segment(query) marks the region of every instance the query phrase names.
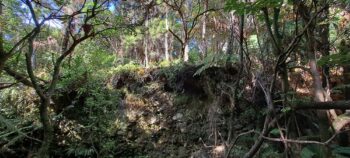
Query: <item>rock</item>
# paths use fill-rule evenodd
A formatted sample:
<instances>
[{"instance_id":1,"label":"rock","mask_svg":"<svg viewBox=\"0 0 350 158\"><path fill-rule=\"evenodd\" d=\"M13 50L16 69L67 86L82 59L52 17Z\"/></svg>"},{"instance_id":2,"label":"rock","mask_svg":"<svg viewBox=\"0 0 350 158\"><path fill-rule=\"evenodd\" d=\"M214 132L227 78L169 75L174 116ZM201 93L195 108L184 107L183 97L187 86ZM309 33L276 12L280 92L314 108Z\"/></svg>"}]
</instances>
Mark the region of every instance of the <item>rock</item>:
<instances>
[{"instance_id":1,"label":"rock","mask_svg":"<svg viewBox=\"0 0 350 158\"><path fill-rule=\"evenodd\" d=\"M158 122L158 121L157 117L154 116L150 118L148 122L148 123L153 125L154 124Z\"/></svg>"},{"instance_id":2,"label":"rock","mask_svg":"<svg viewBox=\"0 0 350 158\"><path fill-rule=\"evenodd\" d=\"M190 158L209 158L209 156L205 151L201 149L201 150L196 151L192 153Z\"/></svg>"},{"instance_id":3,"label":"rock","mask_svg":"<svg viewBox=\"0 0 350 158\"><path fill-rule=\"evenodd\" d=\"M178 155L176 156L180 157L184 157L189 156L185 153L187 153L187 151L185 147L179 147L178 150Z\"/></svg>"},{"instance_id":4,"label":"rock","mask_svg":"<svg viewBox=\"0 0 350 158\"><path fill-rule=\"evenodd\" d=\"M154 101L153 104L155 106L159 106L160 105L159 101Z\"/></svg>"},{"instance_id":5,"label":"rock","mask_svg":"<svg viewBox=\"0 0 350 158\"><path fill-rule=\"evenodd\" d=\"M213 154L216 156L214 157L223 157L225 153L226 149L225 145L218 145L220 146L216 146L213 150Z\"/></svg>"},{"instance_id":6,"label":"rock","mask_svg":"<svg viewBox=\"0 0 350 158\"><path fill-rule=\"evenodd\" d=\"M171 118L174 120L180 120L183 116L183 114L179 113L178 113Z\"/></svg>"},{"instance_id":7,"label":"rock","mask_svg":"<svg viewBox=\"0 0 350 158\"><path fill-rule=\"evenodd\" d=\"M117 133L117 135L124 135L126 133L122 130L119 130Z\"/></svg>"}]
</instances>

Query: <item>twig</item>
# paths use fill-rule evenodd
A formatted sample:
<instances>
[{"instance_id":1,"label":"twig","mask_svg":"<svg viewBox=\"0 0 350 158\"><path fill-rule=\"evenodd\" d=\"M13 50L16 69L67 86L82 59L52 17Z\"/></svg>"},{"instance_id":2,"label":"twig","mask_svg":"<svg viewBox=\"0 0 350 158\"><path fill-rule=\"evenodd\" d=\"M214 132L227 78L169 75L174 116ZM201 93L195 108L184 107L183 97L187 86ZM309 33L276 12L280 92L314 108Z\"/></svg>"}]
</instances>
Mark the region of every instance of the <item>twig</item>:
<instances>
[{"instance_id":1,"label":"twig","mask_svg":"<svg viewBox=\"0 0 350 158\"><path fill-rule=\"evenodd\" d=\"M334 133L327 141L323 142L307 140L298 140L288 139L278 138L274 138L263 136L262 137L267 140L271 141L280 142L294 143L301 144L314 144L325 145L325 146L329 145L329 144L335 137L341 133L350 131L350 129L349 129L347 130L346 130L339 132ZM261 133L255 131L253 132L261 135Z\"/></svg>"},{"instance_id":2,"label":"twig","mask_svg":"<svg viewBox=\"0 0 350 158\"><path fill-rule=\"evenodd\" d=\"M231 151L239 138L245 135L247 135L253 133L254 133L254 129L253 129L251 130L250 130L246 132L240 133L229 146L229 148L226 153L225 158L228 158L230 154Z\"/></svg>"}]
</instances>

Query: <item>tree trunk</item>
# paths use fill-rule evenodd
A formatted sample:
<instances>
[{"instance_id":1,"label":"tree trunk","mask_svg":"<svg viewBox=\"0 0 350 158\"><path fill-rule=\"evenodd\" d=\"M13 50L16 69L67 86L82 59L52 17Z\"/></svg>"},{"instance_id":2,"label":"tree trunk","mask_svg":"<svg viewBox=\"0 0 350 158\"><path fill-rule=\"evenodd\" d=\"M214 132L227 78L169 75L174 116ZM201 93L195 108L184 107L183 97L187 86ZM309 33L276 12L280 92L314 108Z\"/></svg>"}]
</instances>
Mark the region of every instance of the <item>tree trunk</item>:
<instances>
[{"instance_id":1,"label":"tree trunk","mask_svg":"<svg viewBox=\"0 0 350 158\"><path fill-rule=\"evenodd\" d=\"M3 45L4 41L3 40L3 29L1 24L0 27L0 77L1 75L1 74L5 66L5 62L7 61L8 57L8 56L5 51ZM0 16L2 16L2 4L3 6L2 0L0 0Z\"/></svg>"},{"instance_id":2,"label":"tree trunk","mask_svg":"<svg viewBox=\"0 0 350 158\"><path fill-rule=\"evenodd\" d=\"M183 56L184 62L188 62L189 60L189 48L187 40L182 47L184 48L182 48L183 50Z\"/></svg>"},{"instance_id":3,"label":"tree trunk","mask_svg":"<svg viewBox=\"0 0 350 158\"><path fill-rule=\"evenodd\" d=\"M40 116L40 120L43 126L43 141L40 148L38 153L38 157L43 158L49 158L50 156L50 147L53 141L53 132L54 132L50 119L48 111L48 109L50 101L49 97L47 98L41 98L41 101L39 109Z\"/></svg>"},{"instance_id":4,"label":"tree trunk","mask_svg":"<svg viewBox=\"0 0 350 158\"><path fill-rule=\"evenodd\" d=\"M275 34L276 44L277 45L276 48L277 57L283 54L282 50L283 51L282 41L283 37L280 32L280 27L278 23L279 18L280 14L280 9L278 8L274 8L274 16L273 25ZM282 86L281 84L283 95L284 93L283 97L284 105L287 101L287 94L289 90L289 86L288 73L287 65L284 60L284 62L280 64L279 69L279 75L282 81Z\"/></svg>"},{"instance_id":5,"label":"tree trunk","mask_svg":"<svg viewBox=\"0 0 350 158\"><path fill-rule=\"evenodd\" d=\"M148 31L146 31L145 34L144 41L143 39L144 49L144 65L147 69L149 67L149 63L148 52ZM148 17L146 17L145 26L147 29L148 25Z\"/></svg>"},{"instance_id":6,"label":"tree trunk","mask_svg":"<svg viewBox=\"0 0 350 158\"><path fill-rule=\"evenodd\" d=\"M264 14L264 17L268 33L269 33L271 40L272 38L274 49L274 54L277 58L284 53L283 51L282 40L283 38L281 34L280 33L280 28L278 22L280 14L280 9L278 8L274 8L273 16L273 20L272 25L269 18L268 8L264 8L263 10ZM282 91L284 95L283 96L283 103L286 104L287 100L287 94L289 90L289 86L288 73L287 65L284 60L283 63L276 63L280 65L278 65L278 74L282 81L281 84ZM274 31L274 33L272 30L272 26Z\"/></svg>"},{"instance_id":7,"label":"tree trunk","mask_svg":"<svg viewBox=\"0 0 350 158\"><path fill-rule=\"evenodd\" d=\"M3 42L3 29L1 24L0 26L0 59L1 59L1 55L6 52L4 52L3 44L4 40ZM3 13L2 8L2 4L3 6L2 0L0 0L0 15L1 17ZM3 70L1 69L0 69L1 72ZM2 61L3 60L0 60L1 63Z\"/></svg>"},{"instance_id":8,"label":"tree trunk","mask_svg":"<svg viewBox=\"0 0 350 158\"><path fill-rule=\"evenodd\" d=\"M233 54L234 45L235 35L235 27L237 27L236 24L237 19L232 10L229 14L230 14L230 35L228 40L228 44L226 52L229 56L230 58Z\"/></svg>"},{"instance_id":9,"label":"tree trunk","mask_svg":"<svg viewBox=\"0 0 350 158\"><path fill-rule=\"evenodd\" d=\"M168 41L168 32L169 28L168 19L168 7L166 6L165 5L166 9L166 14L165 18L166 30L164 41L165 56L165 60L168 61L169 61L169 50L168 46L169 48Z\"/></svg>"},{"instance_id":10,"label":"tree trunk","mask_svg":"<svg viewBox=\"0 0 350 158\"><path fill-rule=\"evenodd\" d=\"M320 73L318 71L315 57L314 42L315 42L314 37L313 30L309 29L307 32L309 45L308 55L311 74L313 81L313 93L314 101L317 102L324 102L326 101L325 92L322 86L322 82ZM326 141L330 138L330 133L328 132L328 128L330 127L328 123L328 119L327 110L317 110L317 114L319 121L319 125L320 135L321 141ZM326 148L328 147L321 147L321 149L324 153L322 154L326 157L330 157L330 151Z\"/></svg>"},{"instance_id":11,"label":"tree trunk","mask_svg":"<svg viewBox=\"0 0 350 158\"><path fill-rule=\"evenodd\" d=\"M144 40L144 65L147 69L149 67L149 63L148 52L148 46L146 38Z\"/></svg>"},{"instance_id":12,"label":"tree trunk","mask_svg":"<svg viewBox=\"0 0 350 158\"><path fill-rule=\"evenodd\" d=\"M52 127L48 111L48 108L50 104L50 101L51 95L46 92L40 87L39 83L35 77L32 65L33 65L31 57L32 57L34 51L33 44L34 39L36 35L34 36L29 38L28 41L28 51L26 54L26 62L27 72L33 86L33 87L40 98L39 112L40 118L40 122L42 123L43 135L43 140L40 148L38 152L38 157L41 158L49 158L50 156L50 147L52 143L53 139L53 127ZM55 79L53 76L52 83L53 84Z\"/></svg>"},{"instance_id":13,"label":"tree trunk","mask_svg":"<svg viewBox=\"0 0 350 158\"><path fill-rule=\"evenodd\" d=\"M199 50L201 50L202 58L206 57L207 51L207 47L206 32L206 27L207 13L205 13L202 18L202 25L201 40L202 40L201 43L201 47L203 47ZM208 0L205 0L204 5L205 10L208 10Z\"/></svg>"},{"instance_id":14,"label":"tree trunk","mask_svg":"<svg viewBox=\"0 0 350 158\"><path fill-rule=\"evenodd\" d=\"M30 59L31 61L32 66L33 70L36 68L36 52L33 48L32 53L30 58L32 59Z\"/></svg>"},{"instance_id":15,"label":"tree trunk","mask_svg":"<svg viewBox=\"0 0 350 158\"><path fill-rule=\"evenodd\" d=\"M313 93L314 101L317 102L323 102L327 101L326 97L326 93L323 87L321 76L318 70L316 59L316 54L315 45L316 43L314 31L316 27L315 24L312 24L307 28L306 33L306 38L308 42L308 50L307 57L308 57L311 74L313 81ZM317 110L317 115L319 122L320 137L321 141L326 141L330 138L330 134L328 130L330 126L328 122L329 119L327 114L327 110ZM302 17L304 22L307 23L311 20L311 15L309 11L311 10L309 7L302 3L299 3L299 7L298 7L300 14ZM322 152L323 157L330 157L330 152L328 148L323 146L324 147L320 147Z\"/></svg>"},{"instance_id":16,"label":"tree trunk","mask_svg":"<svg viewBox=\"0 0 350 158\"><path fill-rule=\"evenodd\" d=\"M319 46L318 50L321 52L322 56L326 56L330 55L329 50L330 52L329 33L329 25L328 18L329 10L328 12L329 6L325 0L322 0L320 4L321 8L324 5L326 5L326 7L320 14L319 23L321 23L318 28L318 33L320 37L320 42L322 43L317 46ZM329 83L330 76L329 71L329 66L326 65L322 67L322 87L327 90L328 100L326 101L329 101L330 97L330 93L328 93L331 87L328 86L330 86Z\"/></svg>"},{"instance_id":17,"label":"tree trunk","mask_svg":"<svg viewBox=\"0 0 350 158\"><path fill-rule=\"evenodd\" d=\"M350 100L350 86L349 88L350 82L350 64L344 64L343 66L342 64L343 70L343 80L345 85L346 85L344 89L344 95L346 100ZM349 40L346 38L342 38L344 39L341 39L339 51L344 55L345 55L350 52L349 51L350 46L349 45ZM344 132L339 135L339 145L341 146L345 146L345 147L349 145L349 132ZM349 10L344 10L345 14L346 14L341 21L345 21L345 24L347 24L349 23L348 19L345 17L348 17L350 14ZM349 108L344 111L347 113L349 113L350 112ZM342 31L348 28L341 28ZM350 4L350 3L347 5L348 7Z\"/></svg>"},{"instance_id":18,"label":"tree trunk","mask_svg":"<svg viewBox=\"0 0 350 158\"><path fill-rule=\"evenodd\" d=\"M1 76L3 69L4 71L6 61L8 60L9 56L8 54L5 54L5 52L0 52L0 76Z\"/></svg>"}]
</instances>

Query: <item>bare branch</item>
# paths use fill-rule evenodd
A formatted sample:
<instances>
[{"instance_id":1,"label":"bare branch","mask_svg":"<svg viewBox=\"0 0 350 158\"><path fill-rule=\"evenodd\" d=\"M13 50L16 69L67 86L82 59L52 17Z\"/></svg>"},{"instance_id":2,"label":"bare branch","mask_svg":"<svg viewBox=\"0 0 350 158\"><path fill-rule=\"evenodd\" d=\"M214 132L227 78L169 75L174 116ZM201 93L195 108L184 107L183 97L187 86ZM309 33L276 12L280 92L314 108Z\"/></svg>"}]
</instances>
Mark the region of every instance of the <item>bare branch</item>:
<instances>
[{"instance_id":1,"label":"bare branch","mask_svg":"<svg viewBox=\"0 0 350 158\"><path fill-rule=\"evenodd\" d=\"M196 15L193 20L191 26L190 30L188 32L190 35L191 33L195 27L198 23L198 18L199 18L203 15L209 12L219 11L218 10L220 9L215 9L211 8L213 9L209 9L202 12Z\"/></svg>"},{"instance_id":2,"label":"bare branch","mask_svg":"<svg viewBox=\"0 0 350 158\"><path fill-rule=\"evenodd\" d=\"M31 87L33 87L33 85L27 78L24 74L21 74L12 70L8 67L4 67L4 71L9 75L16 79L19 83L20 82L25 85Z\"/></svg>"},{"instance_id":3,"label":"bare branch","mask_svg":"<svg viewBox=\"0 0 350 158\"><path fill-rule=\"evenodd\" d=\"M295 101L291 103L294 110L311 110L309 109L317 110L321 110L336 109L340 109L345 110L350 109L350 101L348 100L346 101L333 101L323 102L299 101Z\"/></svg>"},{"instance_id":4,"label":"bare branch","mask_svg":"<svg viewBox=\"0 0 350 158\"><path fill-rule=\"evenodd\" d=\"M332 140L336 138L336 136L342 133L350 131L350 130L345 130L343 131L334 133L327 141L323 142L307 140L297 140L287 139L277 138L273 138L264 136L262 137L266 140L278 142L296 143L299 144L312 144L325 145L325 146L329 145L329 144ZM262 135L258 132L254 131L254 133L256 133Z\"/></svg>"},{"instance_id":5,"label":"bare branch","mask_svg":"<svg viewBox=\"0 0 350 158\"><path fill-rule=\"evenodd\" d=\"M0 90L4 89L9 88L19 83L17 82L13 83L0 83Z\"/></svg>"},{"instance_id":6,"label":"bare branch","mask_svg":"<svg viewBox=\"0 0 350 158\"><path fill-rule=\"evenodd\" d=\"M184 41L170 29L169 28L169 32L182 44L180 45L184 45Z\"/></svg>"},{"instance_id":7,"label":"bare branch","mask_svg":"<svg viewBox=\"0 0 350 158\"><path fill-rule=\"evenodd\" d=\"M250 130L246 132L244 132L239 134L229 146L229 147L226 153L225 158L228 158L232 149L236 143L239 138L245 135L246 135L250 134L254 132L254 130Z\"/></svg>"}]
</instances>

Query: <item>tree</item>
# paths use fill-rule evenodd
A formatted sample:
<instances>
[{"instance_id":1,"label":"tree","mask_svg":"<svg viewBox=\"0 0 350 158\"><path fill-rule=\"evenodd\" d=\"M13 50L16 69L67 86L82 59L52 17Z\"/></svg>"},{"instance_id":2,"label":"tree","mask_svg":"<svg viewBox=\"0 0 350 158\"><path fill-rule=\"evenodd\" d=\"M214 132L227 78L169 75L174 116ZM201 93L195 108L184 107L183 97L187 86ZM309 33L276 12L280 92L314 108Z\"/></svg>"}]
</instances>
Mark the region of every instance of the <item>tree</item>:
<instances>
[{"instance_id":1,"label":"tree","mask_svg":"<svg viewBox=\"0 0 350 158\"><path fill-rule=\"evenodd\" d=\"M169 32L180 42L181 46L181 51L183 59L186 63L189 59L189 55L188 54L190 50L189 45L191 37L192 39L194 29L199 22L199 18L204 15L208 12L217 10L215 9L210 9L202 10L201 4L199 0L197 3L196 3L191 0L187 1L188 0L173 1L169 0L165 0L164 3L165 3L172 9L177 12L178 15L181 22L181 28L180 35L172 30L173 29L169 29ZM191 8L195 5L199 5L195 9Z\"/></svg>"},{"instance_id":2,"label":"tree","mask_svg":"<svg viewBox=\"0 0 350 158\"><path fill-rule=\"evenodd\" d=\"M107 21L103 21L96 20L99 14L109 10L108 9L109 0L97 2L96 0L82 3L78 9L69 14L59 14L63 6L55 8L49 8L38 2L34 2L27 0L23 2L28 8L34 24L34 29L13 46L10 51L6 52L2 49L1 51L3 60L1 60L4 68L5 61L14 55L14 50L20 45L26 42L28 43L28 49L26 55L26 62L27 72L30 80L27 80L26 77L12 70L10 66L5 68L7 73L12 76L20 82L21 82L28 86L32 86L35 90L40 99L39 111L40 115L40 120L43 126L43 141L40 149L38 153L38 157L49 157L51 144L54 138L54 132L50 116L48 109L53 96L56 90L56 86L60 79L60 69L65 59L72 54L77 46L84 41L92 37L94 37L108 30L117 28L119 26L110 26L106 24L104 27L98 27L101 23L107 23ZM62 51L59 56L55 60L51 74L51 80L43 83L36 75L33 68L32 58L34 50L34 41L38 34L41 33L44 23L48 20L63 20L68 21L67 27L63 40ZM44 12L39 15L35 10L33 4L42 9L49 11L48 14ZM84 17L82 20L74 22L75 27L79 26L79 28L73 28L73 21L77 16ZM46 16L42 19L38 17Z\"/></svg>"}]
</instances>

